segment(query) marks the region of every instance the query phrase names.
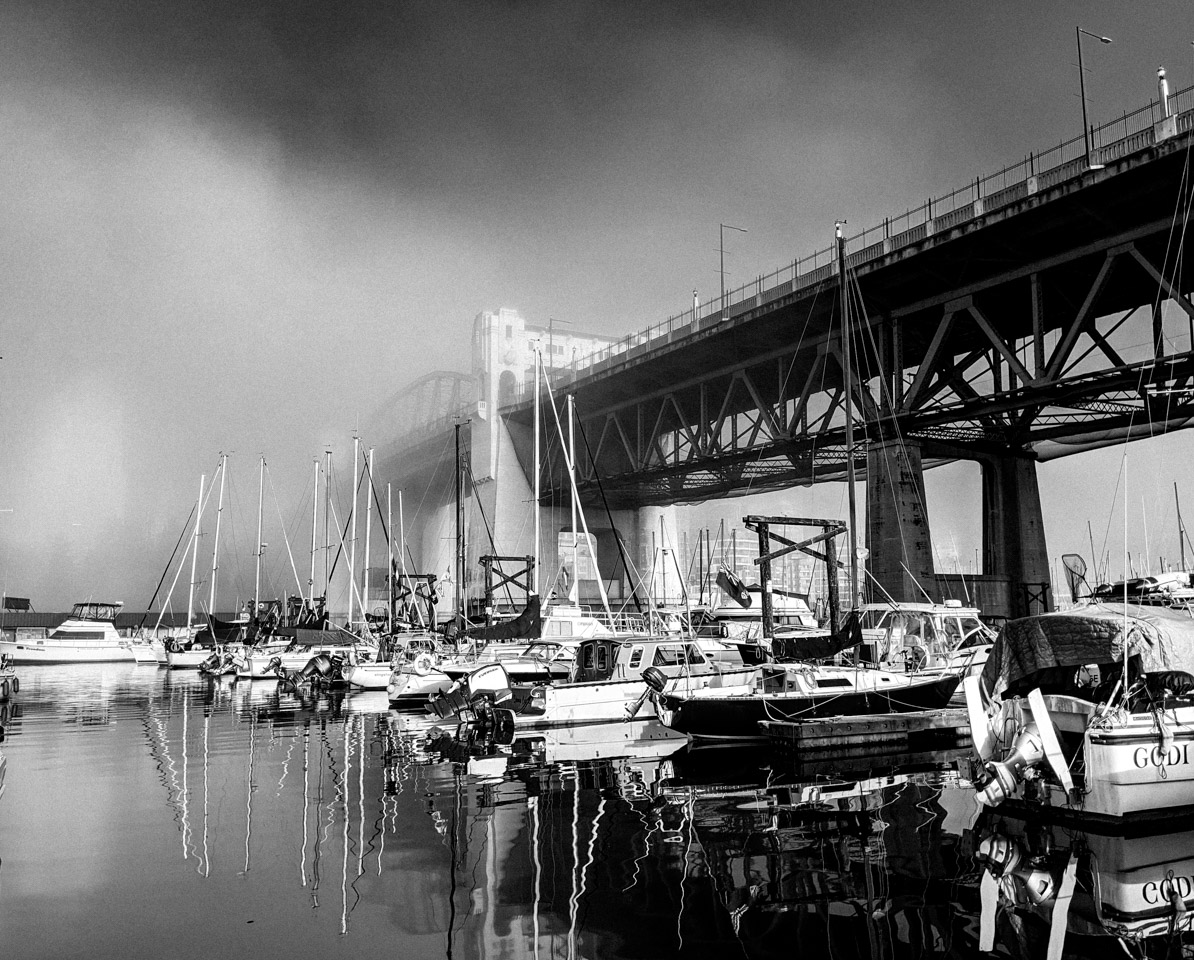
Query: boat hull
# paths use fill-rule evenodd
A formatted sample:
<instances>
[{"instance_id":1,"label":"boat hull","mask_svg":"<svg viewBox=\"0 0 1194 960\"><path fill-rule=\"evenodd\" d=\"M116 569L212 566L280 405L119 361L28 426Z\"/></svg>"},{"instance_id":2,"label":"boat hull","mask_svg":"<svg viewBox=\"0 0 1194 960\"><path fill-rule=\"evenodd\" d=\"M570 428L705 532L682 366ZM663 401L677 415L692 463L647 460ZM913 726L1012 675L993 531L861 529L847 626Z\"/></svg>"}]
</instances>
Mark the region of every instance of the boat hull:
<instances>
[{"instance_id":1,"label":"boat hull","mask_svg":"<svg viewBox=\"0 0 1194 960\"><path fill-rule=\"evenodd\" d=\"M619 723L632 719L650 719L655 711L647 684L641 679L632 679L516 687L516 706L512 708L515 729L544 729L562 726ZM754 668L744 667L737 670L728 669L669 678L664 689L664 696L682 697L701 691L742 689L754 679Z\"/></svg>"},{"instance_id":2,"label":"boat hull","mask_svg":"<svg viewBox=\"0 0 1194 960\"><path fill-rule=\"evenodd\" d=\"M47 641L0 641L0 655L10 656L14 664L57 664L113 662L134 662L134 654L127 642L122 644L81 644L59 643Z\"/></svg>"},{"instance_id":3,"label":"boat hull","mask_svg":"<svg viewBox=\"0 0 1194 960\"><path fill-rule=\"evenodd\" d=\"M719 696L684 697L667 694L659 698L657 713L664 724L693 738L736 740L766 740L766 734L760 726L760 721L794 721L817 718L920 711L944 708L960 683L957 675L939 675L896 688L843 693L807 694L802 693L738 694Z\"/></svg>"},{"instance_id":4,"label":"boat hull","mask_svg":"<svg viewBox=\"0 0 1194 960\"><path fill-rule=\"evenodd\" d=\"M354 665L345 671L345 678L350 685L357 688L367 690L386 690L392 673L392 666L388 661L380 663L367 663Z\"/></svg>"},{"instance_id":5,"label":"boat hull","mask_svg":"<svg viewBox=\"0 0 1194 960\"><path fill-rule=\"evenodd\" d=\"M398 670L391 671L386 687L390 704L400 706L423 706L432 694L441 693L451 687L452 681L446 674L436 670L423 674L417 673L409 663Z\"/></svg>"}]
</instances>

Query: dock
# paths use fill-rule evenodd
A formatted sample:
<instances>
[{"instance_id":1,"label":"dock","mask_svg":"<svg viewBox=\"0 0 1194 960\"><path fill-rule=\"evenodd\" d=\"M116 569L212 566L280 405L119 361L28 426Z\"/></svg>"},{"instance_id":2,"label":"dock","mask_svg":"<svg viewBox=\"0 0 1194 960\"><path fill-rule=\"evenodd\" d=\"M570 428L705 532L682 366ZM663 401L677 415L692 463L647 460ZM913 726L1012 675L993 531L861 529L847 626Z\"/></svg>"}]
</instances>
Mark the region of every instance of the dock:
<instances>
[{"instance_id":1,"label":"dock","mask_svg":"<svg viewBox=\"0 0 1194 960\"><path fill-rule=\"evenodd\" d=\"M970 746L970 727L966 709L948 708L933 711L834 717L794 721L761 721L760 725L772 745L780 750L806 758L830 755L839 758L870 756L898 752L941 750L955 750Z\"/></svg>"}]
</instances>

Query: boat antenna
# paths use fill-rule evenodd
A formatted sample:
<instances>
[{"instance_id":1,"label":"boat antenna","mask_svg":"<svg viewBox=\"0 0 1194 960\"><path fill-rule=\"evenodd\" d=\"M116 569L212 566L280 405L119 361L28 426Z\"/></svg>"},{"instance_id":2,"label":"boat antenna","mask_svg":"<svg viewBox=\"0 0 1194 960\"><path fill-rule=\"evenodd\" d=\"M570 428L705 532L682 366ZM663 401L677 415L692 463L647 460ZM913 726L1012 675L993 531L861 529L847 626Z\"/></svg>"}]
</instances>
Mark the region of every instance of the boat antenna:
<instances>
[{"instance_id":1,"label":"boat antenna","mask_svg":"<svg viewBox=\"0 0 1194 960\"><path fill-rule=\"evenodd\" d=\"M1180 501L1178 495L1178 489L1176 480L1174 484L1175 502L1177 515L1180 557L1181 571L1186 573L1186 560L1185 553L1186 533L1180 509Z\"/></svg>"}]
</instances>

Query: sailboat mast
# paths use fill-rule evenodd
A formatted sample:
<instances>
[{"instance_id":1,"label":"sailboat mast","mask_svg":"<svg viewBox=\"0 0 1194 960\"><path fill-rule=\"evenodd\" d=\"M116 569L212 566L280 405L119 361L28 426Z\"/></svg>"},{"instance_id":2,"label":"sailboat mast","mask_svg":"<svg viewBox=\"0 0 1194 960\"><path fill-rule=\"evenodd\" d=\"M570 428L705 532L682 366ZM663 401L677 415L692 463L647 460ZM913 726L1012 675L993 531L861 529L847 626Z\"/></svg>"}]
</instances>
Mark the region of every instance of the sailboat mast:
<instances>
[{"instance_id":1,"label":"sailboat mast","mask_svg":"<svg viewBox=\"0 0 1194 960\"><path fill-rule=\"evenodd\" d=\"M532 575L533 591L535 596L540 596L540 583L539 560L541 546L540 475L540 380L541 357L538 346L536 346L535 353L534 377L533 420L533 473L532 482L533 492L532 499L534 544L533 549L534 558Z\"/></svg>"},{"instance_id":2,"label":"sailboat mast","mask_svg":"<svg viewBox=\"0 0 1194 960\"><path fill-rule=\"evenodd\" d=\"M225 483L227 454L221 454L220 471L220 487L217 511L217 519L214 537L211 582L210 586L208 610L209 615L214 615L218 568L218 552Z\"/></svg>"},{"instance_id":3,"label":"sailboat mast","mask_svg":"<svg viewBox=\"0 0 1194 960\"><path fill-rule=\"evenodd\" d=\"M848 511L850 563L850 603L852 608L858 603L858 563L857 548L853 405L853 384L851 346L851 325L849 307L849 295L845 263L844 221L838 221L835 226L842 318L842 351L844 371L844 397L846 444L846 477L848 489ZM837 571L829 570L828 575L835 576Z\"/></svg>"},{"instance_id":4,"label":"sailboat mast","mask_svg":"<svg viewBox=\"0 0 1194 960\"><path fill-rule=\"evenodd\" d=\"M259 492L255 578L253 615L256 616L260 602L260 590L261 560L263 551L262 534L263 493L264 473L266 462L263 455L260 460L259 483Z\"/></svg>"},{"instance_id":5,"label":"sailboat mast","mask_svg":"<svg viewBox=\"0 0 1194 960\"><path fill-rule=\"evenodd\" d=\"M455 618L458 630L463 630L464 612L464 593L463 589L464 567L464 558L463 483L461 464L460 433L462 423L455 423L455 574Z\"/></svg>"},{"instance_id":6,"label":"sailboat mast","mask_svg":"<svg viewBox=\"0 0 1194 960\"><path fill-rule=\"evenodd\" d=\"M189 633L193 619L197 566L197 552L203 506L203 496L205 481L205 475L201 475L198 504L192 543L191 572L190 586L188 602L187 629Z\"/></svg>"},{"instance_id":7,"label":"sailboat mast","mask_svg":"<svg viewBox=\"0 0 1194 960\"><path fill-rule=\"evenodd\" d=\"M387 585L387 632L393 633L394 572L393 543L393 532L391 484L387 481Z\"/></svg>"},{"instance_id":8,"label":"sailboat mast","mask_svg":"<svg viewBox=\"0 0 1194 960\"><path fill-rule=\"evenodd\" d=\"M577 533L577 502L574 494L570 497L571 513L571 550L572 582L569 586L569 602L579 602L578 540ZM569 459L570 463L575 464L574 423L574 395L569 395L566 399L566 413L568 420L568 439Z\"/></svg>"},{"instance_id":9,"label":"sailboat mast","mask_svg":"<svg viewBox=\"0 0 1194 960\"><path fill-rule=\"evenodd\" d=\"M362 592L361 596L362 620L364 620L369 600L369 570L371 543L371 520L373 509L372 499L373 491L373 479L371 470L374 450L371 446L367 453L365 461L365 470L367 478L367 488L365 494L366 505L365 513L366 523L365 546L363 565Z\"/></svg>"},{"instance_id":10,"label":"sailboat mast","mask_svg":"<svg viewBox=\"0 0 1194 960\"><path fill-rule=\"evenodd\" d=\"M351 509L351 539L350 544L349 567L348 616L347 621L350 628L353 621L354 603L354 594L357 585L355 560L356 556L357 529L358 473L360 438L354 435L354 459L352 479L352 491L353 503Z\"/></svg>"},{"instance_id":11,"label":"sailboat mast","mask_svg":"<svg viewBox=\"0 0 1194 960\"><path fill-rule=\"evenodd\" d=\"M318 458L315 458L313 464L313 487L310 562L310 570L308 586L308 603L313 611L314 589L314 583L316 567L318 508L319 464Z\"/></svg>"},{"instance_id":12,"label":"sailboat mast","mask_svg":"<svg viewBox=\"0 0 1194 960\"><path fill-rule=\"evenodd\" d=\"M324 591L325 611L330 594L330 548L329 529L332 452L329 448L325 451L324 514Z\"/></svg>"}]
</instances>

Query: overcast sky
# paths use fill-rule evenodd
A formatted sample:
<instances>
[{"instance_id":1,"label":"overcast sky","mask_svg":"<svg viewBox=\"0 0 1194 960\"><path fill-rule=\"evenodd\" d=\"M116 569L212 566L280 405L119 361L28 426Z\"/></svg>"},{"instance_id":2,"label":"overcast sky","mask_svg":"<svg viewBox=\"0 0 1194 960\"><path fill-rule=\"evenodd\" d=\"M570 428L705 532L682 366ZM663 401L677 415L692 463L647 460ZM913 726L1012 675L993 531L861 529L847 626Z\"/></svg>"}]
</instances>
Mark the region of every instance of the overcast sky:
<instances>
[{"instance_id":1,"label":"overcast sky","mask_svg":"<svg viewBox=\"0 0 1194 960\"><path fill-rule=\"evenodd\" d=\"M242 533L254 537L258 455L266 455L281 509L296 539L311 459L330 445L347 466L353 429L405 383L436 368L462 368L475 314L508 306L541 324L550 316L584 330L626 334L688 307L692 290L717 291L719 222L747 228L726 238L731 285L828 244L838 217L861 229L1080 131L1074 25L1115 38L1085 49L1092 121L1108 118L1155 96L1155 68L1165 64L1176 89L1194 80L1194 21L1189 3L991 3L415 2L362 3L145 0L9 1L0 7L0 502L0 572L5 590L52 610L92 595L145 604L193 502L199 479L228 450ZM1085 545L1087 520L1109 527L1122 450L1045 465L1041 472L1051 555ZM1173 521L1172 482L1192 481L1185 434L1149 454L1152 486L1130 495L1154 500L1153 539ZM968 557L979 519L953 499L929 504L937 538L961 538L957 553Z\"/></svg>"}]
</instances>

